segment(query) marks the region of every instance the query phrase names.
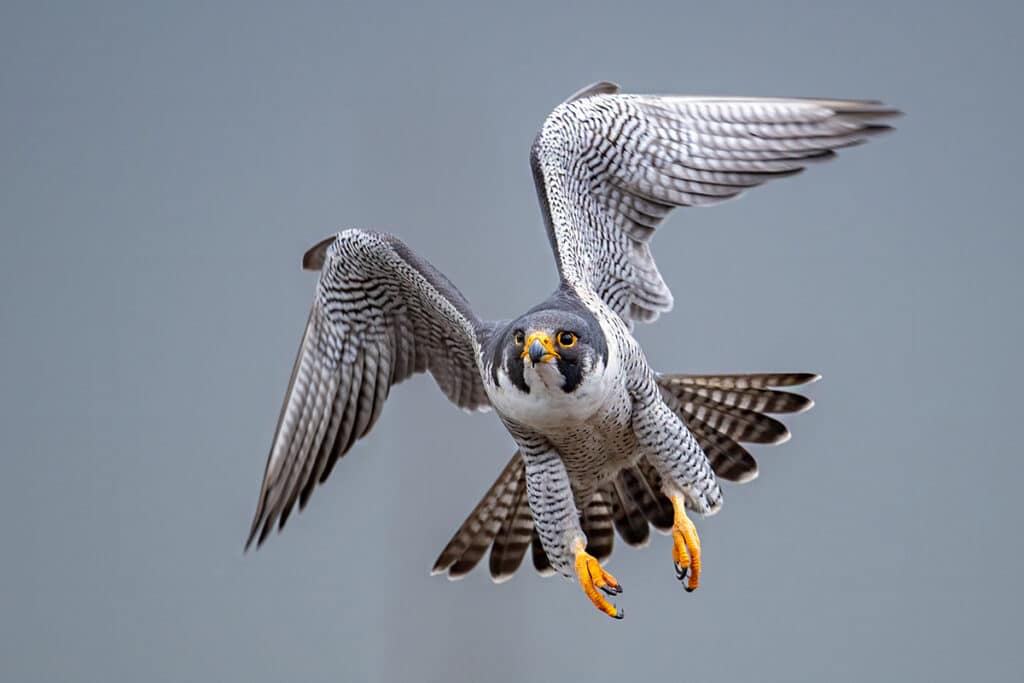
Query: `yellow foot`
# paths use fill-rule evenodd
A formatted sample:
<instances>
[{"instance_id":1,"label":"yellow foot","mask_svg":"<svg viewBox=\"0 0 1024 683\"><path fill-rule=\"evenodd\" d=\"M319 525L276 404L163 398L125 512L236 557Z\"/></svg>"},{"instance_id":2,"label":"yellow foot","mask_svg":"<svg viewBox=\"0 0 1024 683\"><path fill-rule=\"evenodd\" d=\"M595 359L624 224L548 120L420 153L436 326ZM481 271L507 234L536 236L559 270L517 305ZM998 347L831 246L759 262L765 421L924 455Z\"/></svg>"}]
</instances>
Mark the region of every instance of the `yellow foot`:
<instances>
[{"instance_id":1,"label":"yellow foot","mask_svg":"<svg viewBox=\"0 0 1024 683\"><path fill-rule=\"evenodd\" d=\"M614 618L623 619L623 612L607 600L598 589L609 595L616 595L622 593L622 588L614 577L602 568L596 558L584 551L584 546L581 542L576 549L575 560L575 571L581 588L597 609Z\"/></svg>"},{"instance_id":2,"label":"yellow foot","mask_svg":"<svg viewBox=\"0 0 1024 683\"><path fill-rule=\"evenodd\" d=\"M685 582L685 590L690 593L698 588L701 570L701 554L700 541L695 527L685 512L685 501L682 495L670 497L674 510L674 523L672 528L673 544L673 557L677 577L681 582Z\"/></svg>"}]
</instances>

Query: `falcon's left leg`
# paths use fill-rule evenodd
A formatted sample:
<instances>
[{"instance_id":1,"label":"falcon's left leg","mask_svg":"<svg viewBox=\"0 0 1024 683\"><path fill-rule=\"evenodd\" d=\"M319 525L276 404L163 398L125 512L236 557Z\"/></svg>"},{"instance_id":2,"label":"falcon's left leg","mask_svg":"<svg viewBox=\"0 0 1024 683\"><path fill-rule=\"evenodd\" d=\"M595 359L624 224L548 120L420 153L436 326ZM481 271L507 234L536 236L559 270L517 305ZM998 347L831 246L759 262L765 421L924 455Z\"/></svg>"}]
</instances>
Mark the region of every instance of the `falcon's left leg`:
<instances>
[{"instance_id":1,"label":"falcon's left leg","mask_svg":"<svg viewBox=\"0 0 1024 683\"><path fill-rule=\"evenodd\" d=\"M645 403L639 401L634 404L633 425L635 433L649 460L661 474L663 490L673 505L673 558L678 579L686 581L686 591L693 591L698 587L701 569L701 548L696 529L686 513L687 501L691 508L703 514L713 514L721 505L722 495L713 471L699 443L678 416L664 402L659 395L651 395Z\"/></svg>"}]
</instances>

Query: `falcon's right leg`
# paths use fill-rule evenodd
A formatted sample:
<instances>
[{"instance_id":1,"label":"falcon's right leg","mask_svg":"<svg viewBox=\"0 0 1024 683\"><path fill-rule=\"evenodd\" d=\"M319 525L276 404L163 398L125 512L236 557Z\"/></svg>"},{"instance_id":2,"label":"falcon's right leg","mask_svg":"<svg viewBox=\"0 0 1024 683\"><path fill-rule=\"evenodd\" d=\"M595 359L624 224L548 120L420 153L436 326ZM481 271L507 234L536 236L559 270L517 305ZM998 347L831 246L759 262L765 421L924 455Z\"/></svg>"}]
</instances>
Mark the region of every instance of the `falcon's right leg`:
<instances>
[{"instance_id":1,"label":"falcon's right leg","mask_svg":"<svg viewBox=\"0 0 1024 683\"><path fill-rule=\"evenodd\" d=\"M692 592L698 588L701 569L701 556L700 541L694 524L687 516L685 510L685 497L679 494L674 494L669 497L674 510L674 520L672 529L673 543L673 559L678 579L685 584L686 592Z\"/></svg>"},{"instance_id":2,"label":"falcon's right leg","mask_svg":"<svg viewBox=\"0 0 1024 683\"><path fill-rule=\"evenodd\" d=\"M610 596L622 593L622 588L615 578L603 569L597 559L585 551L587 540L581 528L569 478L560 455L552 449L532 454L523 448L528 498L539 538L553 568L568 577L575 575L583 591L597 609L614 618L621 619L624 613L605 598L601 591Z\"/></svg>"},{"instance_id":3,"label":"falcon's right leg","mask_svg":"<svg viewBox=\"0 0 1024 683\"><path fill-rule=\"evenodd\" d=\"M624 615L621 609L610 603L598 590L599 589L610 596L620 594L623 590L613 575L603 569L597 559L584 550L586 544L585 540L579 540L574 548L575 558L575 573L583 591L591 601L597 609L616 619L622 619Z\"/></svg>"}]
</instances>

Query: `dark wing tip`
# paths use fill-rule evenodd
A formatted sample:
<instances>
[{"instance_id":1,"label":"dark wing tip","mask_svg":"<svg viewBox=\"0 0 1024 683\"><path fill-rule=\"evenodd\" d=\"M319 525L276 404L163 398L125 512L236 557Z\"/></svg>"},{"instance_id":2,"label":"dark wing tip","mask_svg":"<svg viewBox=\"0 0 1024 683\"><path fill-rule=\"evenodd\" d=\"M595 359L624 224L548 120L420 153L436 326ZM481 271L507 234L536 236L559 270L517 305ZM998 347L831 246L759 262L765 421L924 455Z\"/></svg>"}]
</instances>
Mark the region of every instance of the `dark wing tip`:
<instances>
[{"instance_id":1,"label":"dark wing tip","mask_svg":"<svg viewBox=\"0 0 1024 683\"><path fill-rule=\"evenodd\" d=\"M895 130L893 126L882 124L871 124L862 128L858 133L870 136L885 134Z\"/></svg>"},{"instance_id":2,"label":"dark wing tip","mask_svg":"<svg viewBox=\"0 0 1024 683\"><path fill-rule=\"evenodd\" d=\"M243 553L247 553L250 549L255 539L256 542L256 549L258 549L262 544L264 537L260 536L257 541L257 536L261 526L262 520L261 515L258 511L253 520L243 549ZM262 505L262 499L260 504Z\"/></svg>"},{"instance_id":3,"label":"dark wing tip","mask_svg":"<svg viewBox=\"0 0 1024 683\"><path fill-rule=\"evenodd\" d=\"M320 271L323 267L326 256L326 252L330 245L338 238L336 234L322 240L305 252L302 262L302 266L304 270L315 271Z\"/></svg>"},{"instance_id":4,"label":"dark wing tip","mask_svg":"<svg viewBox=\"0 0 1024 683\"><path fill-rule=\"evenodd\" d=\"M836 113L842 115L859 115L868 118L888 118L899 117L905 115L903 111L887 105L884 102L876 100L870 100L866 101L853 101L850 106L839 106L835 108Z\"/></svg>"},{"instance_id":5,"label":"dark wing tip","mask_svg":"<svg viewBox=\"0 0 1024 683\"><path fill-rule=\"evenodd\" d=\"M253 524L244 546L243 551L243 555L253 548L254 540L255 542L255 550L258 550L263 544L266 539L273 524L265 521L258 517Z\"/></svg>"}]
</instances>

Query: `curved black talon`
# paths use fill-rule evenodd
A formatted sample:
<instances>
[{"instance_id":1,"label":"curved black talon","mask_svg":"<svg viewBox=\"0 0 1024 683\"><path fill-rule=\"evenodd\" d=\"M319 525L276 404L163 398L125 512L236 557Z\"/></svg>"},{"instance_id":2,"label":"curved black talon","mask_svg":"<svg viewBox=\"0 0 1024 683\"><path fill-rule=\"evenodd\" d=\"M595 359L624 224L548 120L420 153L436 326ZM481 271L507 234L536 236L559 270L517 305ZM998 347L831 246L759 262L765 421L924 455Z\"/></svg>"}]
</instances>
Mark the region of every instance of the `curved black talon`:
<instances>
[{"instance_id":1,"label":"curved black talon","mask_svg":"<svg viewBox=\"0 0 1024 683\"><path fill-rule=\"evenodd\" d=\"M684 586L684 590L688 593L691 593L695 591L697 589L689 586Z\"/></svg>"},{"instance_id":2,"label":"curved black talon","mask_svg":"<svg viewBox=\"0 0 1024 683\"><path fill-rule=\"evenodd\" d=\"M616 613L613 618L614 618L618 620L622 620L624 617L624 611L616 605Z\"/></svg>"},{"instance_id":3,"label":"curved black talon","mask_svg":"<svg viewBox=\"0 0 1024 683\"><path fill-rule=\"evenodd\" d=\"M613 596L622 593L622 588L619 586L606 585L601 587L601 589L606 595Z\"/></svg>"},{"instance_id":4,"label":"curved black talon","mask_svg":"<svg viewBox=\"0 0 1024 683\"><path fill-rule=\"evenodd\" d=\"M679 564L674 562L674 567L676 574L677 579L680 581L685 581L689 573L689 568L682 568ZM692 592L692 590L687 588L688 592Z\"/></svg>"}]
</instances>

